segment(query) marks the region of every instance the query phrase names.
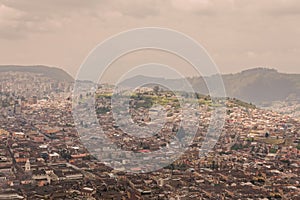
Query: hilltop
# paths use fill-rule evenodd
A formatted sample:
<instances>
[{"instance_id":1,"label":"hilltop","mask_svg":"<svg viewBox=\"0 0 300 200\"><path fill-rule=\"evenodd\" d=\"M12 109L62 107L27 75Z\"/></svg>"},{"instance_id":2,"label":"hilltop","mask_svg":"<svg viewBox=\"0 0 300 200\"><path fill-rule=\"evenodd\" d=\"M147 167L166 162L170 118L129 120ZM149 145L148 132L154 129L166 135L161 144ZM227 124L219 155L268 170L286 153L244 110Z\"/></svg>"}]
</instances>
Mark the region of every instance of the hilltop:
<instances>
[{"instance_id":1,"label":"hilltop","mask_svg":"<svg viewBox=\"0 0 300 200\"><path fill-rule=\"evenodd\" d=\"M279 101L294 100L300 102L300 74L289 74L281 73L273 69L259 68L247 70L234 74L226 74L222 76L227 94L228 97L237 98L247 102L251 102L257 104L266 103L270 103L275 101ZM134 84L149 83L158 83L167 85L171 85L179 90L185 91L184 84L184 80L180 79L171 79L157 78L142 76L137 76L126 80L122 82L122 85L127 86L133 86ZM207 77L195 77L187 79L190 83L196 92L203 94L208 94L208 90L206 86L205 82L213 82L215 75Z\"/></svg>"},{"instance_id":2,"label":"hilltop","mask_svg":"<svg viewBox=\"0 0 300 200\"><path fill-rule=\"evenodd\" d=\"M245 70L239 73L222 75L227 95L229 97L240 99L244 101L253 103L258 105L264 103L268 104L277 101L283 101L292 100L300 103L300 74L288 74L279 72L275 69L259 68L255 68L253 69ZM59 68L40 65L32 66L4 65L0 66L0 73L9 71L20 72L28 72L40 74L59 81L67 81L71 82L74 81L73 77L63 70ZM162 85L169 85L182 91L187 91L186 85L184 79L172 79L158 78L143 76L137 76L124 80L121 84L124 86L133 86L145 83L150 86L159 83ZM205 83L214 81L215 75L207 77L191 77L187 79L196 92L206 95L209 93Z\"/></svg>"},{"instance_id":3,"label":"hilltop","mask_svg":"<svg viewBox=\"0 0 300 200\"><path fill-rule=\"evenodd\" d=\"M293 100L291 99L300 101L300 74L289 74L281 73L273 69L259 68L254 68L256 69L246 70L236 74L223 75L223 78L226 89L229 96L234 97L251 102L257 103L277 101L284 101L288 99Z\"/></svg>"},{"instance_id":4,"label":"hilltop","mask_svg":"<svg viewBox=\"0 0 300 200\"><path fill-rule=\"evenodd\" d=\"M73 80L72 76L63 70L59 68L54 67L50 67L41 65L29 66L8 65L7 65L0 65L0 73L3 72L27 72L41 74L52 79L54 79L60 81L65 81L72 82Z\"/></svg>"}]
</instances>

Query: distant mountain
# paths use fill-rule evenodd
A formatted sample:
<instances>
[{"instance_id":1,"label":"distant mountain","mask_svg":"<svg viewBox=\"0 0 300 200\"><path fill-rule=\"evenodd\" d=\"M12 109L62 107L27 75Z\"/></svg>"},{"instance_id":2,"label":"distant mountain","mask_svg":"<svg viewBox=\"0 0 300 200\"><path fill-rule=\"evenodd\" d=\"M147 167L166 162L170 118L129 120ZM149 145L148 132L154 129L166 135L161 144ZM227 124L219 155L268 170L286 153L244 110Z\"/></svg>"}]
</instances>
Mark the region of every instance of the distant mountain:
<instances>
[{"instance_id":1,"label":"distant mountain","mask_svg":"<svg viewBox=\"0 0 300 200\"><path fill-rule=\"evenodd\" d=\"M256 68L255 69L247 70L236 74L224 75L223 79L226 86L227 92L228 95L252 102L257 103L267 102L274 101L284 101L288 99L292 100L292 99L300 101L300 74L290 74L280 73L274 69Z\"/></svg>"},{"instance_id":2,"label":"distant mountain","mask_svg":"<svg viewBox=\"0 0 300 200\"><path fill-rule=\"evenodd\" d=\"M3 72L7 72L11 71L16 72L27 72L41 74L47 77L61 81L65 81L72 82L73 80L72 76L71 76L66 72L63 70L59 68L44 66L40 65L32 66L27 66L9 65L0 65L0 73Z\"/></svg>"},{"instance_id":3,"label":"distant mountain","mask_svg":"<svg viewBox=\"0 0 300 200\"><path fill-rule=\"evenodd\" d=\"M226 74L222 76L227 94L227 96L237 98L247 102L251 102L256 104L269 103L276 101L295 100L300 102L300 74L290 74L280 73L274 69L258 68L247 70L234 74ZM144 83L156 83L168 85L171 85L179 90L185 90L187 89L182 79L173 79L155 78L143 76L137 76L126 80L121 83L124 86L132 86ZM211 76L209 77L196 77L187 79L194 89L196 91L202 94L208 94L208 90L205 83L208 82L213 82L216 76Z\"/></svg>"},{"instance_id":4,"label":"distant mountain","mask_svg":"<svg viewBox=\"0 0 300 200\"><path fill-rule=\"evenodd\" d=\"M281 73L273 69L261 68L253 68L255 69L246 70L239 73L222 75L227 94L227 96L237 98L247 102L251 102L256 104L269 103L276 101L281 101L292 100L300 103L300 74L289 74ZM0 65L0 73L3 72L13 71L18 72L28 72L40 74L61 81L67 81L71 82L75 80L66 72L60 68L50 67L40 65L32 66ZM168 85L183 91L187 91L189 87L187 85L185 80L181 79L172 79L156 78L144 76L136 76L125 80L120 84L131 87L145 83L149 83L147 85L153 86L157 83L164 85ZM202 94L208 94L208 90L206 86L206 82L213 82L216 76L210 76L208 77L199 77L187 78L188 81L194 89L196 91Z\"/></svg>"},{"instance_id":5,"label":"distant mountain","mask_svg":"<svg viewBox=\"0 0 300 200\"><path fill-rule=\"evenodd\" d=\"M127 87L144 86L152 87L155 85L160 84L160 88L161 87L169 85L173 86L174 88L178 88L178 90L182 90L183 91L187 89L184 86L184 82L186 82L182 79L167 79L163 78L151 77L140 75L124 80L119 84L124 87L129 86Z\"/></svg>"}]
</instances>

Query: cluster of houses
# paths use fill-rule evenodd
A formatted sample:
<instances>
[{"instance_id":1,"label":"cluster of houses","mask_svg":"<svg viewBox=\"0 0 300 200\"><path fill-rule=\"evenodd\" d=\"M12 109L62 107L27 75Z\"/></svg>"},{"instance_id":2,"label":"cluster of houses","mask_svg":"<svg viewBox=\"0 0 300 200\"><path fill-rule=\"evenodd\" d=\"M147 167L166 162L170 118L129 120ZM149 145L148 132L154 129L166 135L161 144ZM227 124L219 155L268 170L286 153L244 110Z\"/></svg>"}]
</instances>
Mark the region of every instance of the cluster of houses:
<instances>
[{"instance_id":1,"label":"cluster of houses","mask_svg":"<svg viewBox=\"0 0 300 200\"><path fill-rule=\"evenodd\" d=\"M18 113L10 112L6 115L0 115L0 199L175 199L270 199L274 198L289 199L300 199L300 185L299 181L300 169L300 140L300 122L288 116L282 115L272 111L259 109L247 104L239 105L233 99L228 99L226 104L227 108L224 127L218 141L207 154L200 154L202 146L212 119L211 111L219 105L215 105L206 97L202 98L199 105L197 118L199 122L192 142L184 153L182 142L191 138L186 138L184 134L189 131L180 129L183 115L187 120L196 118L183 114L173 95L168 92L158 91L154 93L150 88L141 92L147 96L155 95L155 100L163 105L155 109L147 103L147 99L132 99L130 108L132 120L137 126L142 127L162 122L158 120L153 120L160 111L166 112L164 124L150 136L143 132L131 133L122 130L122 121L119 125L110 108L111 100L108 94L111 90L100 88L96 108L101 108L97 114L99 125L84 124L86 116L82 115L82 127L92 127L93 132L78 132L72 114L72 99L60 94L48 99L38 97L35 102L27 101L20 105L21 109ZM84 99L86 95L82 95L81 104L76 108L84 114ZM10 110L9 106L1 109ZM163 101L158 100L163 97ZM29 98L35 95L31 94Z\"/></svg>"}]
</instances>

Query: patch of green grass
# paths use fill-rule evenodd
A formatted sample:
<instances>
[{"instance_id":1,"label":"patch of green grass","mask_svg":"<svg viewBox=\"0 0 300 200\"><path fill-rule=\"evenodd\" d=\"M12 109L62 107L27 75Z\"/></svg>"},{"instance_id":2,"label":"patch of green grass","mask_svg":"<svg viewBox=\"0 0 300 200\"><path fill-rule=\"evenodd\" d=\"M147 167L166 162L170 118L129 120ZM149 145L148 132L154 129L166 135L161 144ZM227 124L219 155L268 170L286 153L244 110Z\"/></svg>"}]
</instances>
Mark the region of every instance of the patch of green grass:
<instances>
[{"instance_id":1,"label":"patch of green grass","mask_svg":"<svg viewBox=\"0 0 300 200\"><path fill-rule=\"evenodd\" d=\"M275 154L273 153L277 153L277 150L273 148L271 148L269 152Z\"/></svg>"}]
</instances>

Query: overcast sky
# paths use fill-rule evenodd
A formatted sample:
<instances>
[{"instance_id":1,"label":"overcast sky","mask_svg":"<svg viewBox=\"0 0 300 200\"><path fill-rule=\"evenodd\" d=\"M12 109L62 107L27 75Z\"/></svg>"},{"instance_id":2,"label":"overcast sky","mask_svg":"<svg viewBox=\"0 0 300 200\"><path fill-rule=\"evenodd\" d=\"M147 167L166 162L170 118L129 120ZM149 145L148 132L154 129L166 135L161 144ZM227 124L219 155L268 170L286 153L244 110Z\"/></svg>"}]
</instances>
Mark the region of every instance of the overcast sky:
<instances>
[{"instance_id":1,"label":"overcast sky","mask_svg":"<svg viewBox=\"0 0 300 200\"><path fill-rule=\"evenodd\" d=\"M300 73L300 0L294 0L151 0L85 0L0 0L0 64L19 64L24 65L41 64L61 67L74 76L81 64L88 54L96 45L110 36L129 29L148 26L171 28L191 36L204 46L218 66L222 73L232 73L259 66L264 66L277 69L282 72ZM174 60L167 56L161 55L156 52L145 52L125 59L121 64L150 62L152 58L157 62L161 59L174 65ZM193 70L185 70L186 75L193 75ZM113 72L117 70L117 65Z\"/></svg>"}]
</instances>

